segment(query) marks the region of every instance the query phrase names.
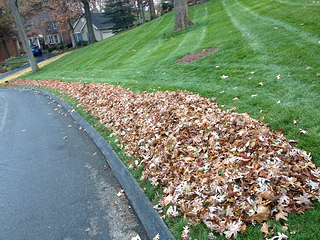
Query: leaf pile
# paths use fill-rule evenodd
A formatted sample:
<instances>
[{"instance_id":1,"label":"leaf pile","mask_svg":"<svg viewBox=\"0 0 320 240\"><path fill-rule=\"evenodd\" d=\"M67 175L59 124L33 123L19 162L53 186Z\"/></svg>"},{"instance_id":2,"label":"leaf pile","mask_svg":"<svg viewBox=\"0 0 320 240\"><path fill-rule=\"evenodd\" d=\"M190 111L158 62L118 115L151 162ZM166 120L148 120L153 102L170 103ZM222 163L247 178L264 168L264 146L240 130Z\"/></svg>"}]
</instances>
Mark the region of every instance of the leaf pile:
<instances>
[{"instance_id":1,"label":"leaf pile","mask_svg":"<svg viewBox=\"0 0 320 240\"><path fill-rule=\"evenodd\" d=\"M131 168L144 167L142 180L148 179L154 185L161 185L165 194L157 207L161 213L164 207L169 207L165 216L173 217L185 214L195 224L202 221L211 229L220 233L224 233L227 238L236 237L239 231L245 231L246 223L261 223L271 218L287 220L289 212L302 213L312 205L311 200L319 199L320 169L315 167L310 156L304 151L291 146L281 131L271 131L266 124L251 118L248 114L235 113L231 110L223 111L210 100L185 91L142 93L136 94L119 86L104 84L91 84L45 80L38 81L28 80L16 80L8 84L13 86L21 85L45 86L61 90L78 99L80 104L86 108L88 112L99 118L101 122L116 135L121 137L120 145L125 147L127 156L136 158Z\"/></svg>"}]
</instances>

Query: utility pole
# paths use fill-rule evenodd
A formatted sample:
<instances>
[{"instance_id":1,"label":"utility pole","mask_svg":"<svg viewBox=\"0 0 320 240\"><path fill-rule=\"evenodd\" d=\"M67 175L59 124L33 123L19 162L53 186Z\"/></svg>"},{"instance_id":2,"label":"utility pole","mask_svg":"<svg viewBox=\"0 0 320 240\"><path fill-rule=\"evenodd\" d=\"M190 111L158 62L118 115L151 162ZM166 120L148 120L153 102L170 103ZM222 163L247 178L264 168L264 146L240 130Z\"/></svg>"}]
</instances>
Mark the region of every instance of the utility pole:
<instances>
[{"instance_id":1,"label":"utility pole","mask_svg":"<svg viewBox=\"0 0 320 240\"><path fill-rule=\"evenodd\" d=\"M24 28L18 8L15 1L13 0L9 0L10 6L13 13L18 30L22 40L23 45L27 54L32 71L32 73L34 73L40 70L40 69L37 64L31 49L29 45L26 33Z\"/></svg>"}]
</instances>

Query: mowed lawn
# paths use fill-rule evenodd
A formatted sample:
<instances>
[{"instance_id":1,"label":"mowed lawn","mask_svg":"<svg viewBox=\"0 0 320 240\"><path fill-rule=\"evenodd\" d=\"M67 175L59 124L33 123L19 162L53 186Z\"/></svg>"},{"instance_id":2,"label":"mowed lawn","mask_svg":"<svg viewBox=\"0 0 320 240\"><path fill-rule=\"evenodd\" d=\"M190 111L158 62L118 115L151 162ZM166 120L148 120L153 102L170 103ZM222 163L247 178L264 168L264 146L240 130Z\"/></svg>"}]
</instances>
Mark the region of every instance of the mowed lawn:
<instances>
[{"instance_id":1,"label":"mowed lawn","mask_svg":"<svg viewBox=\"0 0 320 240\"><path fill-rule=\"evenodd\" d=\"M251 112L251 116L269 124L271 129L276 130L282 128L287 139L300 140L295 146L311 153L316 165L320 166L320 5L320 1L294 0L212 0L212 1L188 8L190 16L195 25L177 32L172 32L174 25L174 16L172 12L145 24L84 48L76 50L63 58L43 68L37 73L23 76L32 79L44 79L49 78L66 81L109 83L129 88L135 92L167 90L187 90L209 98L215 97L223 110L238 106L237 112ZM318 210L309 212L302 216L291 215L289 223L299 231L289 239L311 239L312 236L320 239L320 232L318 225L320 218ZM219 48L215 52L192 63L177 64L178 59L187 54L202 50L207 48ZM254 238L259 230L248 230L248 236L242 236L243 239L258 239L262 236Z\"/></svg>"}]
</instances>

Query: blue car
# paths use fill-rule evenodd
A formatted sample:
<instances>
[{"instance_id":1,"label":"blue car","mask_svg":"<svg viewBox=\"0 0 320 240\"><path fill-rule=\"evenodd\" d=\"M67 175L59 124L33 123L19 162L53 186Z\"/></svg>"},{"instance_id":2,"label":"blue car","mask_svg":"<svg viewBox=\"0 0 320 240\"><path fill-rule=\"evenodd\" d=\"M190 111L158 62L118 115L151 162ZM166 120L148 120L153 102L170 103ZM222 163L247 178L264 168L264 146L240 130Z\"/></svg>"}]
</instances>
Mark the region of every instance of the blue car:
<instances>
[{"instance_id":1,"label":"blue car","mask_svg":"<svg viewBox=\"0 0 320 240\"><path fill-rule=\"evenodd\" d=\"M42 54L42 50L37 46L33 46L31 47L32 51L32 52L34 56L38 55L41 56Z\"/></svg>"}]
</instances>

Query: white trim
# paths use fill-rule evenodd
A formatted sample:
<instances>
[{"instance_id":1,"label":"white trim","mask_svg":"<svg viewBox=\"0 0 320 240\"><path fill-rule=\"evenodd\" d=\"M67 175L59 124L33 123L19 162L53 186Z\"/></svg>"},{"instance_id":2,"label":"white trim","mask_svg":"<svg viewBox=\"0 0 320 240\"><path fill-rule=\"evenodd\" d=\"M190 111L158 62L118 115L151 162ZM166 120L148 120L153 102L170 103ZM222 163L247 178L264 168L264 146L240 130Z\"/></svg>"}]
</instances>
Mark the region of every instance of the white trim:
<instances>
[{"instance_id":1,"label":"white trim","mask_svg":"<svg viewBox=\"0 0 320 240\"><path fill-rule=\"evenodd\" d=\"M80 19L80 18L76 20L77 21L73 23L73 29L75 29Z\"/></svg>"},{"instance_id":2,"label":"white trim","mask_svg":"<svg viewBox=\"0 0 320 240\"><path fill-rule=\"evenodd\" d=\"M97 28L93 23L92 26L98 30L100 29L98 28Z\"/></svg>"},{"instance_id":3,"label":"white trim","mask_svg":"<svg viewBox=\"0 0 320 240\"><path fill-rule=\"evenodd\" d=\"M87 21L85 20L83 25L80 30L81 31L83 31L84 28L87 23Z\"/></svg>"}]
</instances>

